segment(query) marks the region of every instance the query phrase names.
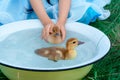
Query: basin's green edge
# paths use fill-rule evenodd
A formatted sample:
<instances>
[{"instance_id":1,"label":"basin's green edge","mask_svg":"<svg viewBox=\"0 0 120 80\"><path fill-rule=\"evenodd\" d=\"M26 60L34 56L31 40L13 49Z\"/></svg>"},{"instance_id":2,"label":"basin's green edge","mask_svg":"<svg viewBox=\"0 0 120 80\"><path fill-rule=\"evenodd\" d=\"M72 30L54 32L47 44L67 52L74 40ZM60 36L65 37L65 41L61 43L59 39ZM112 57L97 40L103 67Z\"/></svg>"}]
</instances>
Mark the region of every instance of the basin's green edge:
<instances>
[{"instance_id":1,"label":"basin's green edge","mask_svg":"<svg viewBox=\"0 0 120 80\"><path fill-rule=\"evenodd\" d=\"M104 58L107 54L106 53L103 57L95 61L85 65L71 68L64 69L60 69L50 70L45 70L33 69L24 68L16 67L2 63L0 63L0 65L1 65L12 68L17 69L29 71L37 71L46 72L50 72L63 71L76 69L80 68L91 65L95 63Z\"/></svg>"}]
</instances>

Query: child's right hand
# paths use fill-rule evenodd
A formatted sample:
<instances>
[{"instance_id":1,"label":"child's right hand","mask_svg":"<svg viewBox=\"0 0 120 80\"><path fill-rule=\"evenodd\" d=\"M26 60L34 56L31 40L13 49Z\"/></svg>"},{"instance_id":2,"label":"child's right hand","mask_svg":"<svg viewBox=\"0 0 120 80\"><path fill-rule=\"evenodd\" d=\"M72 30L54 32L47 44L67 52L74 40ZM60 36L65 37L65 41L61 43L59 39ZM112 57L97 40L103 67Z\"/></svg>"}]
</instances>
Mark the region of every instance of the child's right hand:
<instances>
[{"instance_id":1,"label":"child's right hand","mask_svg":"<svg viewBox=\"0 0 120 80\"><path fill-rule=\"evenodd\" d=\"M65 40L66 34L65 26L64 25L57 22L56 24L59 28L61 32L62 36L62 41L60 42L63 42Z\"/></svg>"}]
</instances>

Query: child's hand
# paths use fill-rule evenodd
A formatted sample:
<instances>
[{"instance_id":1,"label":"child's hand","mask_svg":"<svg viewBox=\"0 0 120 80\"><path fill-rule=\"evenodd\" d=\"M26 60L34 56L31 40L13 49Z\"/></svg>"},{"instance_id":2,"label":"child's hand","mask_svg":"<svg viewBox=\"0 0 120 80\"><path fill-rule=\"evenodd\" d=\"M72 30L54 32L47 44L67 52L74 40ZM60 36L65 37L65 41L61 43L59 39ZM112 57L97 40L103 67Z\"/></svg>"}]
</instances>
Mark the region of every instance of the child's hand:
<instances>
[{"instance_id":1,"label":"child's hand","mask_svg":"<svg viewBox=\"0 0 120 80\"><path fill-rule=\"evenodd\" d=\"M42 39L43 39L48 42L47 40L47 36L48 37L50 32L52 32L52 29L54 25L52 22L51 24L49 24L45 26L44 27L42 31Z\"/></svg>"},{"instance_id":2,"label":"child's hand","mask_svg":"<svg viewBox=\"0 0 120 80\"><path fill-rule=\"evenodd\" d=\"M59 23L56 23L56 24L59 28L61 31L62 37L62 41L64 41L66 36L66 33L65 26Z\"/></svg>"}]
</instances>

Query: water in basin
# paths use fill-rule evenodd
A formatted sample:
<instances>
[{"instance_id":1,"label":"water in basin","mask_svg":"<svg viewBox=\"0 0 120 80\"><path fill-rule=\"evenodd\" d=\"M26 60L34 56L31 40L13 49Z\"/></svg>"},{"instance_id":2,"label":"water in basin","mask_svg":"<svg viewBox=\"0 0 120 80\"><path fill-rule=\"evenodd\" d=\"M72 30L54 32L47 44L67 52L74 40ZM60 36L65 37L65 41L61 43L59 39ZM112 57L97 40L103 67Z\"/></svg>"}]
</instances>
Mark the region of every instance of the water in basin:
<instances>
[{"instance_id":1,"label":"water in basin","mask_svg":"<svg viewBox=\"0 0 120 80\"><path fill-rule=\"evenodd\" d=\"M96 45L90 40L85 36L78 33L77 32L67 31L66 39L63 43L59 44L53 44L47 43L43 40L40 38L40 34L42 30L38 28L37 29L21 30L23 31L16 32L10 35L4 40L0 42L0 62L4 62L6 64L12 65L18 67L32 68L36 69L45 68L47 69L52 68L58 68L71 66L80 64L90 60L92 58L96 55ZM75 59L71 60L59 60L58 62L54 62L50 60L47 59L47 58L36 55L34 51L39 48L46 47L56 46L60 46L65 47L66 40L73 37L76 38L77 38L82 41L86 43L82 45L81 45L76 48L77 53L77 57Z\"/></svg>"}]
</instances>

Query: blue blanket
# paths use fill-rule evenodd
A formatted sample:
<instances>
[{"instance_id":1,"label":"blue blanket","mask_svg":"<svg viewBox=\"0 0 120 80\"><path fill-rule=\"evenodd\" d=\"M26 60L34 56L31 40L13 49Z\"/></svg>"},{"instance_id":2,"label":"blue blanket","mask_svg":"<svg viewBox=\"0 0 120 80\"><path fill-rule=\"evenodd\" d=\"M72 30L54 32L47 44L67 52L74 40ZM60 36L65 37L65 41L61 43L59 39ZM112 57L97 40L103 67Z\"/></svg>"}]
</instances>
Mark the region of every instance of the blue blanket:
<instances>
[{"instance_id":1,"label":"blue blanket","mask_svg":"<svg viewBox=\"0 0 120 80\"><path fill-rule=\"evenodd\" d=\"M68 17L67 21L70 22L74 21L79 22L85 23L88 24L91 22L93 22L97 19L103 20L107 19L110 15L110 11L109 10L105 10L104 7L105 5L110 4L111 0L71 0L72 2L71 1L71 6ZM34 11L33 11L31 6L29 0L0 0L0 25L1 25L12 22L21 20L32 19L36 19L37 17ZM58 0L50 0L50 3L47 2L47 0L42 0L47 13L51 19L57 19L58 17Z\"/></svg>"}]
</instances>

